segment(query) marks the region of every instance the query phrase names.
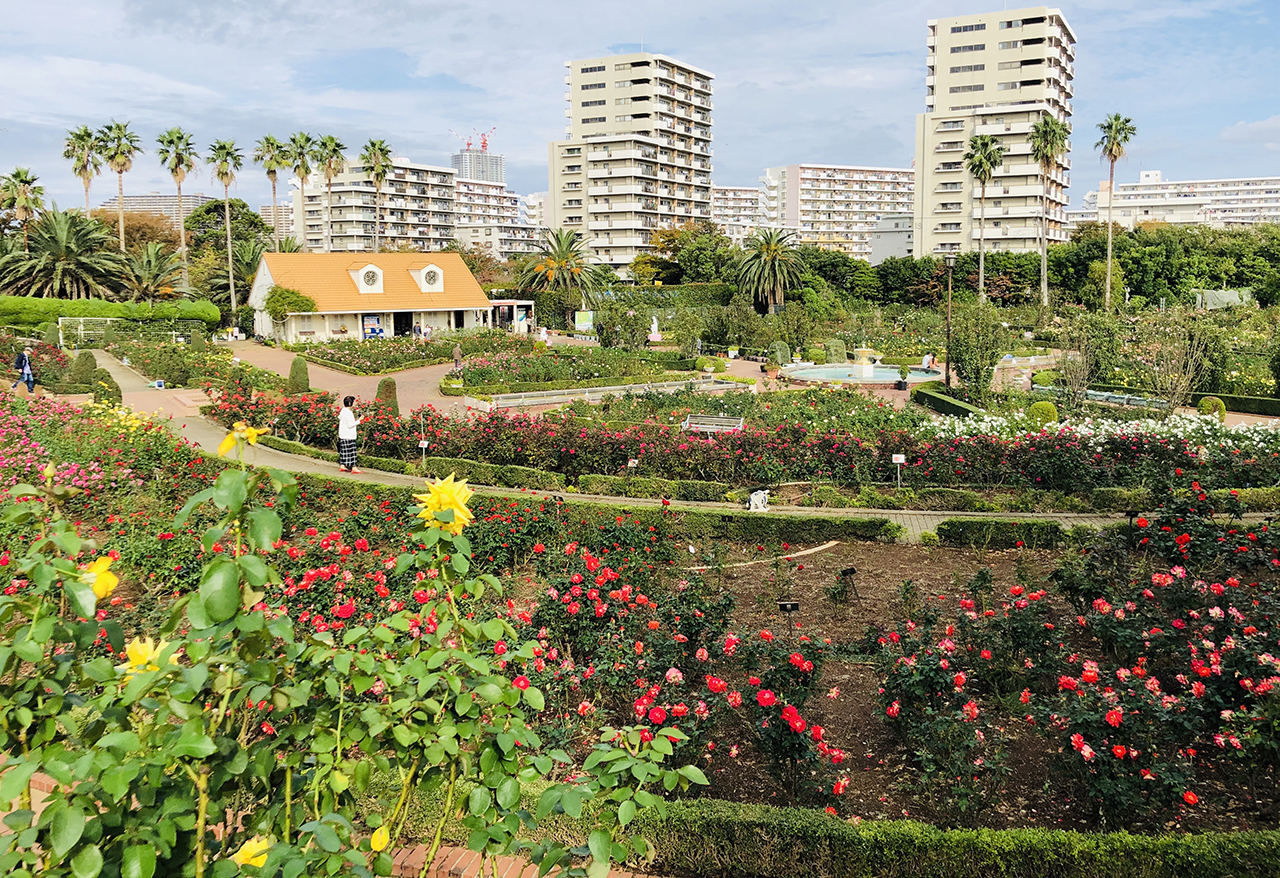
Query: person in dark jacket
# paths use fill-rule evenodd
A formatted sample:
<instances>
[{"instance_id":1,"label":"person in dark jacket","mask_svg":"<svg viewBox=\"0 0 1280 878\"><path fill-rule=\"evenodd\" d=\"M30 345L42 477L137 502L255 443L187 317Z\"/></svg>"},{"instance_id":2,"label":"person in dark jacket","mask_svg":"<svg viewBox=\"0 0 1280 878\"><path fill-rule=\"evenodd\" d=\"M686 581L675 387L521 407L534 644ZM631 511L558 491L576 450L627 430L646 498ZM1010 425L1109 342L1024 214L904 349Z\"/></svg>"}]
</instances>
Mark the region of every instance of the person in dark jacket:
<instances>
[{"instance_id":1,"label":"person in dark jacket","mask_svg":"<svg viewBox=\"0 0 1280 878\"><path fill-rule=\"evenodd\" d=\"M19 374L19 379L12 385L11 389L15 389L19 383L26 383L29 392L34 392L35 379L31 357L31 348L27 347L15 358L14 368Z\"/></svg>"}]
</instances>

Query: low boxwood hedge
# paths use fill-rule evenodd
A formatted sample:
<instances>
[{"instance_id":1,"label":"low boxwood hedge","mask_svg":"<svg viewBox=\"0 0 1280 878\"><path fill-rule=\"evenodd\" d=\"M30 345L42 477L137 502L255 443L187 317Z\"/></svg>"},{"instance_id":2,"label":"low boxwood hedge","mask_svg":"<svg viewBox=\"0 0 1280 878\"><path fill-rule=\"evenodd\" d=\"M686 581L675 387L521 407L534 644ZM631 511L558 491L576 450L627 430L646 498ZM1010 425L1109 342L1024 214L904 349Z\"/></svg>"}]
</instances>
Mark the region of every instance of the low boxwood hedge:
<instances>
[{"instance_id":1,"label":"low boxwood hedge","mask_svg":"<svg viewBox=\"0 0 1280 878\"><path fill-rule=\"evenodd\" d=\"M982 409L946 395L943 391L945 387L944 382L932 381L919 384L912 387L910 394L912 401L941 414L964 418L976 413L981 413Z\"/></svg>"},{"instance_id":2,"label":"low boxwood hedge","mask_svg":"<svg viewBox=\"0 0 1280 878\"><path fill-rule=\"evenodd\" d=\"M1016 520L989 518L950 518L937 525L936 533L943 544L957 547L998 549L1015 548L1019 542L1028 548L1051 548L1064 540L1063 528L1055 522L1039 520Z\"/></svg>"},{"instance_id":3,"label":"low boxwood hedge","mask_svg":"<svg viewBox=\"0 0 1280 878\"><path fill-rule=\"evenodd\" d=\"M448 396L490 396L517 393L532 393L545 391L594 388L616 386L642 387L648 384L672 381L693 380L700 377L697 373L681 373L669 375L657 374L643 376L616 376L607 378L542 382L515 382L504 385L479 385L469 386L452 384L447 381L442 381L439 388L442 394Z\"/></svg>"},{"instance_id":4,"label":"low boxwood hedge","mask_svg":"<svg viewBox=\"0 0 1280 878\"><path fill-rule=\"evenodd\" d=\"M288 453L336 463L338 459L337 451L331 451L272 436L260 436L257 442L269 448ZM389 472L404 474L409 471L410 463L400 460L360 454L357 466Z\"/></svg>"},{"instance_id":5,"label":"low boxwood hedge","mask_svg":"<svg viewBox=\"0 0 1280 878\"><path fill-rule=\"evenodd\" d=\"M306 361L322 367L358 376L377 376L390 375L410 369L425 367L451 362L450 358L434 358L412 361L396 368L373 372L368 372L340 363L309 354L304 351L299 352ZM284 349L292 351L302 346L296 345L289 345Z\"/></svg>"},{"instance_id":6,"label":"low boxwood hedge","mask_svg":"<svg viewBox=\"0 0 1280 878\"><path fill-rule=\"evenodd\" d=\"M1213 397L1222 401L1229 412L1275 416L1280 416L1280 399L1265 397L1257 397L1219 393L1192 393L1189 404L1196 406L1206 397ZM1108 392L1138 395L1152 395L1152 390L1107 384L1092 384L1089 389Z\"/></svg>"},{"instance_id":7,"label":"low boxwood hedge","mask_svg":"<svg viewBox=\"0 0 1280 878\"><path fill-rule=\"evenodd\" d=\"M731 486L724 483L690 480L672 480L650 477L639 477L596 475L584 475L579 477L577 486L582 493L654 499L663 497L696 502L722 502Z\"/></svg>"}]
</instances>

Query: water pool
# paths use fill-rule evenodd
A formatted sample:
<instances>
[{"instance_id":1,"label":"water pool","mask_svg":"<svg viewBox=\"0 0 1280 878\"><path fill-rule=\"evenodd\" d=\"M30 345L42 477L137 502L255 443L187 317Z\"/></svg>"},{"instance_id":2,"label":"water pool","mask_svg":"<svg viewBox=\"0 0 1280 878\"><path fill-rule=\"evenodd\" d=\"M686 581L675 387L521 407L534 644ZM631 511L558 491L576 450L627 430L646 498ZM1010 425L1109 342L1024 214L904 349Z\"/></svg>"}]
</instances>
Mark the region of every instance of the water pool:
<instances>
[{"instance_id":1,"label":"water pool","mask_svg":"<svg viewBox=\"0 0 1280 878\"><path fill-rule=\"evenodd\" d=\"M874 366L871 378L855 377L854 367L850 364L845 365L814 365L793 367L783 371L783 376L796 381L870 383L884 384L900 381L899 366ZM941 379L943 372L916 366L911 368L907 380L912 383Z\"/></svg>"}]
</instances>

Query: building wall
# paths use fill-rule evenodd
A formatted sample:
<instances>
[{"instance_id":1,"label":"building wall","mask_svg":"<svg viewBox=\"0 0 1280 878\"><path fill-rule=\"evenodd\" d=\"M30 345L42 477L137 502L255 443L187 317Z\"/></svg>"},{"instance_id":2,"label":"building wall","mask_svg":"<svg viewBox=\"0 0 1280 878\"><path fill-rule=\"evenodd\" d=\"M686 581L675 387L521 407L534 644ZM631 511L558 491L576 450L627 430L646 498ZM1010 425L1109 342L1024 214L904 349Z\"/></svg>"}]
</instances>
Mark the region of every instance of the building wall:
<instances>
[{"instance_id":1,"label":"building wall","mask_svg":"<svg viewBox=\"0 0 1280 878\"><path fill-rule=\"evenodd\" d=\"M1043 6L928 21L925 112L916 117L915 249L918 255L976 249L980 234L985 236L989 250L1038 250L1042 215L1041 194L1048 197L1047 228L1049 241L1064 241L1070 161L1065 156L1046 178L1030 155L1029 134L1032 125L1047 113L1071 125L1075 36L1059 10ZM980 187L974 185L962 162L969 139L976 134L994 134L1005 146L1005 161L987 188L985 227L981 221Z\"/></svg>"},{"instance_id":2,"label":"building wall","mask_svg":"<svg viewBox=\"0 0 1280 878\"><path fill-rule=\"evenodd\" d=\"M284 200L279 200L275 208L270 204L261 205L258 212L267 224L277 231L281 237L291 236L295 234L293 203L286 191Z\"/></svg>"},{"instance_id":3,"label":"building wall","mask_svg":"<svg viewBox=\"0 0 1280 878\"><path fill-rule=\"evenodd\" d=\"M914 173L912 169L809 164L799 164L767 169L762 179L763 215L770 225L794 231L800 243L843 252L858 258L871 260L872 231L885 215L911 213L913 202Z\"/></svg>"},{"instance_id":4,"label":"building wall","mask_svg":"<svg viewBox=\"0 0 1280 878\"><path fill-rule=\"evenodd\" d=\"M505 185L505 156L490 153L486 150L465 149L451 156L451 164L459 177Z\"/></svg>"},{"instance_id":5,"label":"building wall","mask_svg":"<svg viewBox=\"0 0 1280 878\"><path fill-rule=\"evenodd\" d=\"M1138 223L1153 222L1181 225L1204 225L1215 228L1280 222L1280 176L1177 181L1165 180L1160 170L1142 171L1137 183L1117 183L1111 215L1113 222L1132 229ZM1107 221L1107 207L1112 203L1109 193L1109 181L1100 181L1098 189L1085 194L1083 208L1071 211L1073 223L1089 220Z\"/></svg>"},{"instance_id":6,"label":"building wall","mask_svg":"<svg viewBox=\"0 0 1280 878\"><path fill-rule=\"evenodd\" d=\"M655 53L634 53L567 62L565 139L549 144L549 191L546 210L548 227L580 230L599 261L623 270L635 256L647 251L651 229L711 217L712 131L712 74Z\"/></svg>"},{"instance_id":7,"label":"building wall","mask_svg":"<svg viewBox=\"0 0 1280 878\"><path fill-rule=\"evenodd\" d=\"M172 228L177 229L179 220L177 195L154 192L145 195L124 195L124 210L128 212L142 212L163 215L168 219ZM192 212L204 204L212 201L221 200L198 193L183 192L182 219L189 217ZM119 196L116 196L101 204L99 209L118 211Z\"/></svg>"},{"instance_id":8,"label":"building wall","mask_svg":"<svg viewBox=\"0 0 1280 878\"><path fill-rule=\"evenodd\" d=\"M885 215L875 226L871 235L870 262L874 267L890 257L901 258L914 256L914 217L912 213Z\"/></svg>"}]
</instances>

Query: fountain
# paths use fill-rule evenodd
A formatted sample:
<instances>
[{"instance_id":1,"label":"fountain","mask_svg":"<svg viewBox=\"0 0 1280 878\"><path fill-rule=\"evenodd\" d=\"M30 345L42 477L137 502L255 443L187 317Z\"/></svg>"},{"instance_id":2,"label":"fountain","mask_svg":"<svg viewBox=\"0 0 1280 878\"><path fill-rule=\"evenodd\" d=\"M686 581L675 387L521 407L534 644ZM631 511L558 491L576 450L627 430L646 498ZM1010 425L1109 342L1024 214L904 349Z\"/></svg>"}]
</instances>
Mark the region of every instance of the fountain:
<instances>
[{"instance_id":1,"label":"fountain","mask_svg":"<svg viewBox=\"0 0 1280 878\"><path fill-rule=\"evenodd\" d=\"M874 377L875 360L876 350L865 347L861 347L854 350L855 356L850 368L851 377L858 379L869 379Z\"/></svg>"}]
</instances>

